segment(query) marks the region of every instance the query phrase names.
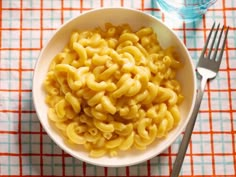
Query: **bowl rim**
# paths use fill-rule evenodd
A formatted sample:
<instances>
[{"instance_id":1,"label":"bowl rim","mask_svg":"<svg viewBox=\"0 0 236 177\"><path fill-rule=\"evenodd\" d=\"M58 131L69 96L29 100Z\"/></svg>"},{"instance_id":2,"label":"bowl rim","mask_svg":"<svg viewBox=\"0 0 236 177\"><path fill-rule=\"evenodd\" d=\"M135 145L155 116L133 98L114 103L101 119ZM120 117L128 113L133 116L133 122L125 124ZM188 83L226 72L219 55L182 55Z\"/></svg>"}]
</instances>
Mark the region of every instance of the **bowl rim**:
<instances>
[{"instance_id":1,"label":"bowl rim","mask_svg":"<svg viewBox=\"0 0 236 177\"><path fill-rule=\"evenodd\" d=\"M103 7L99 8L93 9L90 10L74 16L62 24L53 32L50 35L49 39L44 43L42 48L41 49L34 67L33 78L32 87L32 91L33 103L35 108L36 114L39 120L41 125L46 132L47 134L54 143L64 151L73 157L77 159L87 163L90 164L103 167L119 167L130 166L138 164L143 162L149 160L154 157L157 156L168 148L172 144L173 144L180 135L184 130L186 126L190 119L191 114L192 114L195 103L196 97L196 77L194 73L193 75L193 91L193 96L191 106L189 112L186 117L186 119L178 132L172 138L167 144L159 153L155 153L151 156L146 156L148 157L132 162L126 162L122 164L116 165L105 163L103 163L99 162L99 159L93 158L96 160L92 161L88 160L75 155L69 151L69 147L62 146L61 144L57 142L56 138L52 136L51 130L48 129L39 114L40 110L38 106L37 107L36 94L36 90L37 84L36 77L37 73L35 72L37 69L40 62L40 58L41 58L48 45L50 42L54 37L61 29L69 24L76 19L86 15L97 11L110 10L123 10L132 11L139 14L147 16L149 18L151 18L167 28L175 37L182 46L188 58L191 68L192 71L194 72L194 67L192 59L187 48L174 31L166 24L162 21L156 17L150 14L148 14L144 12L133 8L123 7Z\"/></svg>"}]
</instances>

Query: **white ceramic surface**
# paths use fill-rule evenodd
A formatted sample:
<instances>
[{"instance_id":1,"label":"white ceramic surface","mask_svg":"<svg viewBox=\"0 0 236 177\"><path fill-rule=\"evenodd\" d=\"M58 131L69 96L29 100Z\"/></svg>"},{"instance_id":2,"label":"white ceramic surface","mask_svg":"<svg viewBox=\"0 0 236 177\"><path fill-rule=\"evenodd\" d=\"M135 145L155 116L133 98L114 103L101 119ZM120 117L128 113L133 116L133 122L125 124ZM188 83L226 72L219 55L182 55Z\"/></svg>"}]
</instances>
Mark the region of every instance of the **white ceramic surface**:
<instances>
[{"instance_id":1,"label":"white ceramic surface","mask_svg":"<svg viewBox=\"0 0 236 177\"><path fill-rule=\"evenodd\" d=\"M191 58L186 48L182 42L171 29L166 26L163 22L154 17L137 10L122 8L103 8L90 11L82 14L72 19L63 25L55 32L51 38L45 45L41 52L35 67L33 82L33 96L35 108L39 119L44 129L54 142L66 152L76 158L91 164L109 167L118 167L132 165L143 162L156 156L162 152L172 144L184 129L188 121L192 111L195 99L196 85L195 72ZM105 22L110 22L115 25L127 23L130 24L134 31L144 26L152 26L158 36L159 41L162 47L175 46L185 66L179 70L177 77L181 82L183 89L182 91L185 98L180 107L181 117L181 122L176 128L169 133L168 137L160 141L156 141L144 151L132 150L125 152L119 153L119 156L113 157L106 156L101 158L92 158L88 156L88 153L78 146L77 147L73 147L66 145L57 130L52 127L47 117L47 111L48 107L45 103L45 92L43 91L42 84L48 70L48 68L52 58L59 52L60 52L68 41L72 31L76 29L91 29L98 26L104 26Z\"/></svg>"}]
</instances>

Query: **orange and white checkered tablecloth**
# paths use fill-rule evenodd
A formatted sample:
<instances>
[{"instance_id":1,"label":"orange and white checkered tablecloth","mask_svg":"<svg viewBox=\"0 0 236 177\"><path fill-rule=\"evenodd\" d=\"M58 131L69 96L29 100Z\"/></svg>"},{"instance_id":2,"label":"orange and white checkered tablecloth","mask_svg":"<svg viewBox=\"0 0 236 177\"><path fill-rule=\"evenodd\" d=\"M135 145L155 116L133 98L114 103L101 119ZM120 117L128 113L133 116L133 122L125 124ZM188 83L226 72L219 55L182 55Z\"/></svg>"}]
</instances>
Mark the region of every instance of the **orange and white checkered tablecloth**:
<instances>
[{"instance_id":1,"label":"orange and white checkered tablecloth","mask_svg":"<svg viewBox=\"0 0 236 177\"><path fill-rule=\"evenodd\" d=\"M158 156L143 163L129 167L115 168L100 167L91 165L76 159L65 153L50 139L40 124L33 105L32 96L32 78L36 61L40 51L53 32L62 24L73 17L92 9L103 7L127 7L136 9L152 15L162 20L173 29L186 45L195 64L198 60L205 40L213 21L230 27L223 60L218 77L207 84L200 110L180 175L184 177L190 176L227 177L236 177L236 0L218 0L199 21L192 23L174 23L163 14L157 6L154 0L31 0L0 0L0 6L0 176L68 176L158 176L169 177L177 153L182 135L165 151Z\"/></svg>"}]
</instances>

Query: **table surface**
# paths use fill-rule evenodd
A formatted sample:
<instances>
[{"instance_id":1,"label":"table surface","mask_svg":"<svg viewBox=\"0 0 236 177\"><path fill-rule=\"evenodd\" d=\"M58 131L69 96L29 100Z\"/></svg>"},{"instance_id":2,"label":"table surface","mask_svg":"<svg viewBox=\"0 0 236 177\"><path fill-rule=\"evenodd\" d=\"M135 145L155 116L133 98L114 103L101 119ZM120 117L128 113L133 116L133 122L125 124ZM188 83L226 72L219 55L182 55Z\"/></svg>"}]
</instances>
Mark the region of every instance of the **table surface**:
<instances>
[{"instance_id":1,"label":"table surface","mask_svg":"<svg viewBox=\"0 0 236 177\"><path fill-rule=\"evenodd\" d=\"M182 135L165 151L158 156L143 163L134 166L118 168L110 168L94 166L73 158L58 147L47 135L40 124L35 111L32 98L32 79L35 63L41 49L54 31L63 23L81 13L100 7L130 7L152 15L162 20L173 29L186 45L195 65L199 57L209 29L214 21L230 27L222 64L217 78L207 84L201 107L183 165L181 176L236 176L236 36L236 0L219 0L211 7L203 18L196 22L187 24L182 22L175 23L159 10L154 1L150 0L45 0L38 1L28 0L1 0L0 5L0 176L20 176L24 175L33 176L169 176L181 141Z\"/></svg>"}]
</instances>

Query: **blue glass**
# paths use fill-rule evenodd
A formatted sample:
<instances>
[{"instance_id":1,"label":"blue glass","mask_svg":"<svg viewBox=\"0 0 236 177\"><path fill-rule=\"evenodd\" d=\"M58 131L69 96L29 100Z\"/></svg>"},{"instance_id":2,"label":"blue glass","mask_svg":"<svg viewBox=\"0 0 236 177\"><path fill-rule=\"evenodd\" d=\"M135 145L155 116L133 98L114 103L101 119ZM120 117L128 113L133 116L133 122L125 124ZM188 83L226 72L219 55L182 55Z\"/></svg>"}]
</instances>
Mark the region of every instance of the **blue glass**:
<instances>
[{"instance_id":1,"label":"blue glass","mask_svg":"<svg viewBox=\"0 0 236 177\"><path fill-rule=\"evenodd\" d=\"M195 21L202 17L202 15L206 13L207 9L217 1L215 0L156 0L157 3L161 10L165 13L171 17L176 18L182 20L186 22L190 22Z\"/></svg>"}]
</instances>

